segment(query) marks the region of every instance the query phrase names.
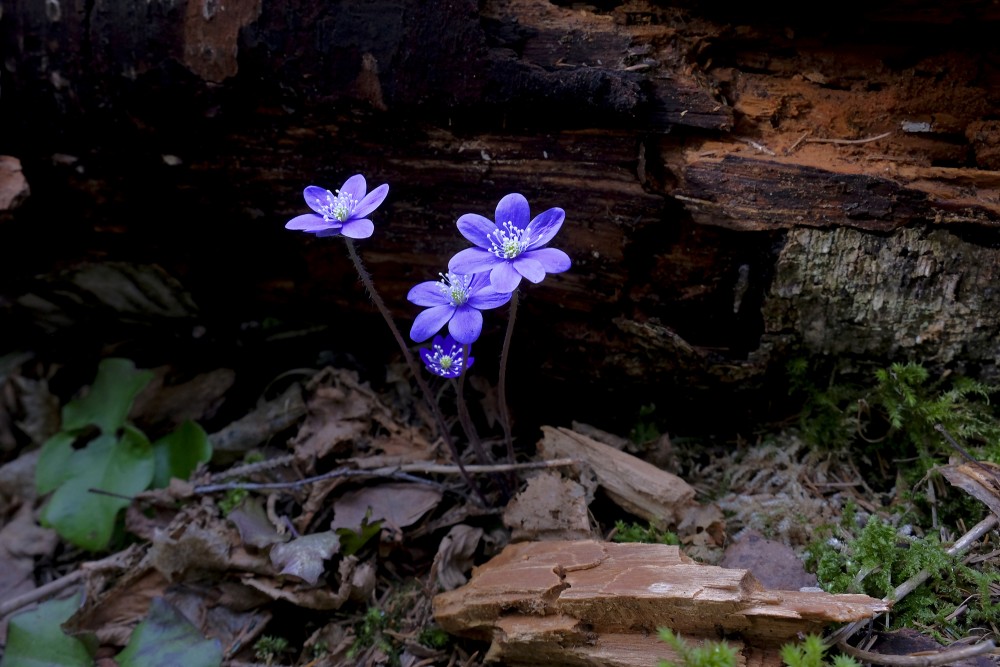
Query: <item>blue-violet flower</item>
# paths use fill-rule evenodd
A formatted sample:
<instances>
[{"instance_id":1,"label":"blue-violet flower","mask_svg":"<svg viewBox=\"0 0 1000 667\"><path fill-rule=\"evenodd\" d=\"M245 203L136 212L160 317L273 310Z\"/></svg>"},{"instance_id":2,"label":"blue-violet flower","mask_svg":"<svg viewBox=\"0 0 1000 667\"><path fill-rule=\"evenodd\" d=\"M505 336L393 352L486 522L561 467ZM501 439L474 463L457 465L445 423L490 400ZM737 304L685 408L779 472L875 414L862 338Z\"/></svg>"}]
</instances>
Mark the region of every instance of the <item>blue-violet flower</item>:
<instances>
[{"instance_id":1,"label":"blue-violet flower","mask_svg":"<svg viewBox=\"0 0 1000 667\"><path fill-rule=\"evenodd\" d=\"M417 315L411 328L410 337L416 342L423 342L436 333L446 324L452 337L461 344L470 344L479 338L482 328L483 319L481 310L495 308L509 302L511 293L499 293L491 287L488 273L465 275L450 272L442 275L441 280L423 282L413 287L406 296L409 302L428 308Z\"/></svg>"},{"instance_id":2,"label":"blue-violet flower","mask_svg":"<svg viewBox=\"0 0 1000 667\"><path fill-rule=\"evenodd\" d=\"M547 273L558 273L568 270L571 264L569 256L561 250L543 247L558 233L566 214L562 208L548 209L529 221L531 213L526 198L518 193L511 193L502 198L496 207L496 223L478 214L465 214L456 222L460 233L477 247L460 251L449 261L449 270L457 273L472 274L489 271L491 286L498 292L509 293L515 290L523 277L534 283L542 281Z\"/></svg>"},{"instance_id":3,"label":"blue-violet flower","mask_svg":"<svg viewBox=\"0 0 1000 667\"><path fill-rule=\"evenodd\" d=\"M475 358L470 356L466 359L462 344L457 342L450 334L445 336L435 336L431 348L419 348L420 355L425 365L430 372L445 378L456 378L473 365Z\"/></svg>"},{"instance_id":4,"label":"blue-violet flower","mask_svg":"<svg viewBox=\"0 0 1000 667\"><path fill-rule=\"evenodd\" d=\"M349 178L336 193L311 184L304 189L304 197L307 204L315 213L299 215L285 224L286 229L299 230L314 234L318 237L336 236L342 234L347 237L358 239L368 238L373 234L374 228L373 222L365 217L379 206L385 200L389 187L386 183L366 194L366 181L362 175L358 174Z\"/></svg>"}]
</instances>

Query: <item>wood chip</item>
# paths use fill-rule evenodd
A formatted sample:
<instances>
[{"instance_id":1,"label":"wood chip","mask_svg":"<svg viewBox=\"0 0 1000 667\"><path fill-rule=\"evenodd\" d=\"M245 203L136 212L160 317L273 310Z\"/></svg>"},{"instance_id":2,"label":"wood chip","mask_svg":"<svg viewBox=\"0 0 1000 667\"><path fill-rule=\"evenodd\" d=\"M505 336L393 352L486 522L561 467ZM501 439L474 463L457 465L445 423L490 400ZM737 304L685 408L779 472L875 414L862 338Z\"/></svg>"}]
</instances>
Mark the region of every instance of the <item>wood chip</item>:
<instances>
[{"instance_id":1,"label":"wood chip","mask_svg":"<svg viewBox=\"0 0 1000 667\"><path fill-rule=\"evenodd\" d=\"M833 595L821 592L767 591L748 571L697 564L672 545L620 544L584 540L521 543L508 546L500 555L475 570L469 585L437 596L434 601L435 619L447 632L492 642L489 657L511 664L597 664L618 665L651 664L669 655L665 644L649 640L659 627L668 627L694 641L726 636L750 663L780 665L776 647L800 633L820 632L829 623L843 623L869 618L888 609L887 602L862 595Z\"/></svg>"},{"instance_id":2,"label":"wood chip","mask_svg":"<svg viewBox=\"0 0 1000 667\"><path fill-rule=\"evenodd\" d=\"M677 476L662 470L636 457L576 432L563 428L542 427L543 439L539 446L541 455L545 458L557 458L561 457L579 459L589 466L609 497L624 509L661 527L678 523L682 517L683 511L694 501L695 489Z\"/></svg>"}]
</instances>

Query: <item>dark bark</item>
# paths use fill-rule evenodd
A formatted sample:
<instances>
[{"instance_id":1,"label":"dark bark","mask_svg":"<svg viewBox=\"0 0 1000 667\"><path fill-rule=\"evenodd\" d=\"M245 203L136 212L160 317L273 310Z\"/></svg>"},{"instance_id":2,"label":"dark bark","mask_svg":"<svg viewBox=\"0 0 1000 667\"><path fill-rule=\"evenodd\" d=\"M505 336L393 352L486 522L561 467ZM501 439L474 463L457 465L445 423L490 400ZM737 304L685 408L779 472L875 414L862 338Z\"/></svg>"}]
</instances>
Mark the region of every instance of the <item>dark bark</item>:
<instances>
[{"instance_id":1,"label":"dark bark","mask_svg":"<svg viewBox=\"0 0 1000 667\"><path fill-rule=\"evenodd\" d=\"M491 214L500 196L522 191L536 212L555 205L567 209L567 222L554 243L575 258L573 270L525 290L511 378L527 398L567 389L577 411L601 407L606 391L619 396L625 412L656 397L711 410L722 396L734 412L760 407L762 387L792 354L841 354L878 360L912 358L997 376L1000 324L993 287L998 257L1000 134L998 11L988 2L837 7L824 21L728 4L673 6L636 0L566 7L527 0L243 3L16 0L4 7L0 30L6 65L0 102L0 152L21 159L33 196L0 222L2 297L23 344L37 344L37 331L106 337L117 307L85 284L52 277L85 261L157 265L192 293L197 312L136 306L132 322L147 319L181 337L197 324L218 342L239 339L241 323L276 317L286 322L334 322L333 344L349 349L356 327L373 358L388 355L392 339L380 334L338 242L285 232L283 221L304 210L300 190L310 182L332 188L357 171L392 189L361 252L403 327L419 311L404 300L413 283L433 278L464 243L453 223L464 212ZM504 324L491 313L479 356L484 370ZM127 275L160 275L130 268Z\"/></svg>"}]
</instances>

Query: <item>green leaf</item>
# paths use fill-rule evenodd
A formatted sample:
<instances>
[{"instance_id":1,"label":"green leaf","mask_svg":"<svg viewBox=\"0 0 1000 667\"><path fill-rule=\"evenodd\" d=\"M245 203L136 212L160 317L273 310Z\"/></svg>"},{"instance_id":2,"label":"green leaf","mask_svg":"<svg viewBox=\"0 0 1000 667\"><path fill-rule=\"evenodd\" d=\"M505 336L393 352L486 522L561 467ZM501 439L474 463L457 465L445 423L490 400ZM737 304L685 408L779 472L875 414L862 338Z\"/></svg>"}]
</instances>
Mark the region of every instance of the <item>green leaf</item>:
<instances>
[{"instance_id":1,"label":"green leaf","mask_svg":"<svg viewBox=\"0 0 1000 667\"><path fill-rule=\"evenodd\" d=\"M154 469L154 458L151 445L146 437L137 429L125 426L120 439L112 435L103 435L92 441L86 448L72 452L70 463L72 474L53 494L40 517L43 525L54 527L64 539L82 548L94 551L104 549L110 540L119 511L129 505L131 497L148 488ZM118 495L113 496L94 493L89 489L97 489Z\"/></svg>"},{"instance_id":2,"label":"green leaf","mask_svg":"<svg viewBox=\"0 0 1000 667\"><path fill-rule=\"evenodd\" d=\"M84 642L63 633L61 626L80 606L80 594L63 600L50 600L29 611L14 616L9 622L6 651L0 667L92 667L94 662Z\"/></svg>"},{"instance_id":3,"label":"green leaf","mask_svg":"<svg viewBox=\"0 0 1000 667\"><path fill-rule=\"evenodd\" d=\"M138 393L153 379L154 374L147 370L138 371L131 360L118 358L109 358L103 360L99 365L96 378L87 395L66 404L62 412L62 431L76 431L91 425L97 425L104 434L112 434L124 425L133 402Z\"/></svg>"},{"instance_id":4,"label":"green leaf","mask_svg":"<svg viewBox=\"0 0 1000 667\"><path fill-rule=\"evenodd\" d=\"M188 667L220 667L222 660L222 649L218 640L208 640L174 607L162 598L154 598L146 619L136 627L126 647L116 658L120 667L173 667L177 665Z\"/></svg>"},{"instance_id":5,"label":"green leaf","mask_svg":"<svg viewBox=\"0 0 1000 667\"><path fill-rule=\"evenodd\" d=\"M41 448L36 466L35 475L36 488L39 495L44 495L52 491L66 480L72 473L71 461L73 453L73 443L76 435L63 431L56 434L47 440Z\"/></svg>"},{"instance_id":6,"label":"green leaf","mask_svg":"<svg viewBox=\"0 0 1000 667\"><path fill-rule=\"evenodd\" d=\"M209 461L212 454L212 448L206 433L197 423L189 420L180 425L175 431L160 439L153 444L156 465L152 484L154 488L166 487L172 477L186 480L200 463Z\"/></svg>"}]
</instances>

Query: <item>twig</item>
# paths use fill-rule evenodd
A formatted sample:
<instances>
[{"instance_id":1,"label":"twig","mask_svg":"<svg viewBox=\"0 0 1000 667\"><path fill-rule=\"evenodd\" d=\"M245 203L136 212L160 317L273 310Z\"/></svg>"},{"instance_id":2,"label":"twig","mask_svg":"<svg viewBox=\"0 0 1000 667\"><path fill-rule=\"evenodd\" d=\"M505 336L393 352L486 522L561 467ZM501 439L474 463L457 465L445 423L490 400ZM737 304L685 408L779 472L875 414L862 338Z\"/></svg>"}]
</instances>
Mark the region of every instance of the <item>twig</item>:
<instances>
[{"instance_id":1,"label":"twig","mask_svg":"<svg viewBox=\"0 0 1000 667\"><path fill-rule=\"evenodd\" d=\"M805 143L823 143L843 145L851 145L869 143L885 138L891 135L893 131L888 131L881 134L860 139L851 140L847 139L837 139L833 138L829 139L821 138L809 138L801 140Z\"/></svg>"},{"instance_id":2,"label":"twig","mask_svg":"<svg viewBox=\"0 0 1000 667\"><path fill-rule=\"evenodd\" d=\"M843 642L837 644L838 648L845 653L864 662L880 665L887 665L893 667L933 667L949 664L991 652L997 646L991 641L987 640L978 644L957 648L919 654L903 655L890 655L858 649Z\"/></svg>"},{"instance_id":3,"label":"twig","mask_svg":"<svg viewBox=\"0 0 1000 667\"><path fill-rule=\"evenodd\" d=\"M758 151L766 154L772 156L776 156L775 152L762 144L758 142L748 138L741 138L740 140L749 145Z\"/></svg>"},{"instance_id":4,"label":"twig","mask_svg":"<svg viewBox=\"0 0 1000 667\"><path fill-rule=\"evenodd\" d=\"M456 465L417 463L368 469L341 468L316 476L288 482L260 483L225 483L196 486L193 492L204 494L238 489L249 490L266 490L296 488L338 477L395 477L427 484L434 484L434 482L408 474L416 472L431 474L495 473L529 469L564 467L576 464L576 459L564 458L554 460L509 464L477 465L467 465L460 467Z\"/></svg>"},{"instance_id":5,"label":"twig","mask_svg":"<svg viewBox=\"0 0 1000 667\"><path fill-rule=\"evenodd\" d=\"M81 564L79 568L68 574L30 591L10 599L0 602L0 618L28 605L53 595L76 584L89 571L98 571L108 569L121 569L125 567L124 561L134 552L131 548L100 560Z\"/></svg>"},{"instance_id":6,"label":"twig","mask_svg":"<svg viewBox=\"0 0 1000 667\"><path fill-rule=\"evenodd\" d=\"M991 530L1000 525L1000 519L995 515L991 515L977 524L972 529L956 541L946 552L950 555L956 555L965 551L975 542ZM910 593L930 577L930 573L927 569L923 569L904 582L882 600L891 603L897 602ZM830 635L827 642L839 644L844 642L859 629L866 624L869 620L860 620L842 627Z\"/></svg>"},{"instance_id":7,"label":"twig","mask_svg":"<svg viewBox=\"0 0 1000 667\"><path fill-rule=\"evenodd\" d=\"M802 134L792 145L788 148L787 153L791 153L795 151L798 147L808 136L809 132L807 131Z\"/></svg>"}]
</instances>

